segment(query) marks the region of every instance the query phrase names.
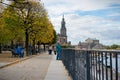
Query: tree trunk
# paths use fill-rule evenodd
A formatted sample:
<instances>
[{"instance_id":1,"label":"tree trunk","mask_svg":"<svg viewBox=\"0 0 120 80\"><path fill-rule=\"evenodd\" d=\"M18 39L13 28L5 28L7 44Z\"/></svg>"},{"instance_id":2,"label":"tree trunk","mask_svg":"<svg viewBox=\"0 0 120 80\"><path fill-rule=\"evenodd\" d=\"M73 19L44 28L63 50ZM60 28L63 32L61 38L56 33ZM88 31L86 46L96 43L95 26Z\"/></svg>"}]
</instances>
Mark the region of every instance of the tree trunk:
<instances>
[{"instance_id":1,"label":"tree trunk","mask_svg":"<svg viewBox=\"0 0 120 80\"><path fill-rule=\"evenodd\" d=\"M29 38L28 29L26 29L25 35L26 39L25 44L26 51L26 55L29 56Z\"/></svg>"},{"instance_id":2,"label":"tree trunk","mask_svg":"<svg viewBox=\"0 0 120 80\"><path fill-rule=\"evenodd\" d=\"M38 44L38 53L40 53L40 43L39 40L37 46Z\"/></svg>"},{"instance_id":3,"label":"tree trunk","mask_svg":"<svg viewBox=\"0 0 120 80\"><path fill-rule=\"evenodd\" d=\"M11 49L14 49L13 39L11 42Z\"/></svg>"},{"instance_id":4,"label":"tree trunk","mask_svg":"<svg viewBox=\"0 0 120 80\"><path fill-rule=\"evenodd\" d=\"M36 54L35 43L35 37L33 40L33 54Z\"/></svg>"},{"instance_id":5,"label":"tree trunk","mask_svg":"<svg viewBox=\"0 0 120 80\"><path fill-rule=\"evenodd\" d=\"M0 53L2 53L2 44L0 42Z\"/></svg>"},{"instance_id":6,"label":"tree trunk","mask_svg":"<svg viewBox=\"0 0 120 80\"><path fill-rule=\"evenodd\" d=\"M44 52L46 50L45 45L46 44L42 44L44 45Z\"/></svg>"}]
</instances>

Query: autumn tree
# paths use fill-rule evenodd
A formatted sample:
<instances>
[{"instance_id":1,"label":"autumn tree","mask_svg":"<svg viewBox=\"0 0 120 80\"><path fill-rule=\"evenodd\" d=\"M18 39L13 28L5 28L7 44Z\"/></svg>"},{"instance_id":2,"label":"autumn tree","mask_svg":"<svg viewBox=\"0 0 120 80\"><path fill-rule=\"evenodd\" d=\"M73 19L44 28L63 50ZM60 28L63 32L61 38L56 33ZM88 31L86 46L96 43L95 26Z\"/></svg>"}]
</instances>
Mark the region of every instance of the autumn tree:
<instances>
[{"instance_id":1,"label":"autumn tree","mask_svg":"<svg viewBox=\"0 0 120 80\"><path fill-rule=\"evenodd\" d=\"M49 20L48 17L47 13L45 14L41 17L39 19L39 16L33 24L35 26L31 28L33 28L30 34L31 36L30 37L32 41L34 47L36 43L37 45L38 43L38 47L41 43L44 44L52 43L54 37L54 33L53 30L54 32L53 26ZM40 20L37 20L38 19Z\"/></svg>"},{"instance_id":2,"label":"autumn tree","mask_svg":"<svg viewBox=\"0 0 120 80\"><path fill-rule=\"evenodd\" d=\"M46 11L43 6L44 5L42 5L38 2L33 1L17 0L13 0L10 5L9 5L5 11L4 15L6 15L5 18L6 25L7 29L11 30L15 29L14 33L13 34L15 35L24 36L21 32L20 34L19 31L25 33L25 37L26 51L28 54L28 47L30 40L28 39L31 39L33 44L35 45L38 41L41 42L46 43L51 42L54 37L53 31L54 31L53 27L48 18L47 12Z\"/></svg>"},{"instance_id":3,"label":"autumn tree","mask_svg":"<svg viewBox=\"0 0 120 80\"><path fill-rule=\"evenodd\" d=\"M25 37L26 49L27 54L28 52L29 38L29 33L33 30L31 30L33 26L32 23L34 23L35 20L34 20L38 14L36 14L36 10L36 6L38 6L38 3L31 1L28 2L27 0L27 2L23 0L24 1L19 0L21 1L16 0L18 1L15 1L10 4L11 8L9 11L10 12L11 12L15 14L14 17L16 18L17 22L16 24L19 26L21 26L21 29L23 29L25 33ZM45 8L41 8L42 6L40 8L37 12L39 11L39 13L43 14L44 12L44 10L41 10ZM7 18L12 19L10 17ZM10 14L9 14L10 16L12 15Z\"/></svg>"},{"instance_id":4,"label":"autumn tree","mask_svg":"<svg viewBox=\"0 0 120 80\"><path fill-rule=\"evenodd\" d=\"M3 22L3 18L2 17L4 16L2 16L4 8L4 7L0 1L0 54L2 50L2 45L4 42L5 36L4 35L5 31L3 31L3 27L4 23Z\"/></svg>"}]
</instances>

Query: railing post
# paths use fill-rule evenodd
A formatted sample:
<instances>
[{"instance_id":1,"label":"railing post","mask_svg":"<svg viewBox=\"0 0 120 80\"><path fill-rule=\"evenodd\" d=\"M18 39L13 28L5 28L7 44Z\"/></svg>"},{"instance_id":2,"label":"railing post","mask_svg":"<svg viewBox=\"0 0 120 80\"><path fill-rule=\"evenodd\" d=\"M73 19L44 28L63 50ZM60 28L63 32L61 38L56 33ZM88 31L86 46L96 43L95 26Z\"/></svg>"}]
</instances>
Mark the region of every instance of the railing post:
<instances>
[{"instance_id":1,"label":"railing post","mask_svg":"<svg viewBox=\"0 0 120 80\"><path fill-rule=\"evenodd\" d=\"M86 51L86 80L91 80L90 75L90 51Z\"/></svg>"},{"instance_id":2,"label":"railing post","mask_svg":"<svg viewBox=\"0 0 120 80\"><path fill-rule=\"evenodd\" d=\"M110 53L110 80L113 80L113 77L112 74L113 76L112 72L113 74L112 69L113 71L112 66L112 53L110 51L109 55Z\"/></svg>"},{"instance_id":3,"label":"railing post","mask_svg":"<svg viewBox=\"0 0 120 80\"><path fill-rule=\"evenodd\" d=\"M116 60L115 58L116 68L116 72L115 70L116 76L116 80L118 80L118 57L117 53L115 53L116 55L115 54Z\"/></svg>"},{"instance_id":4,"label":"railing post","mask_svg":"<svg viewBox=\"0 0 120 80\"><path fill-rule=\"evenodd\" d=\"M104 80L104 63L103 60L104 62L103 55L104 51L103 53L102 51L102 80Z\"/></svg>"},{"instance_id":5,"label":"railing post","mask_svg":"<svg viewBox=\"0 0 120 80\"><path fill-rule=\"evenodd\" d=\"M107 65L108 67L107 56L108 58L107 53L109 52L105 52L105 67L106 71L105 69L106 73L106 80L108 80L108 70Z\"/></svg>"}]
</instances>

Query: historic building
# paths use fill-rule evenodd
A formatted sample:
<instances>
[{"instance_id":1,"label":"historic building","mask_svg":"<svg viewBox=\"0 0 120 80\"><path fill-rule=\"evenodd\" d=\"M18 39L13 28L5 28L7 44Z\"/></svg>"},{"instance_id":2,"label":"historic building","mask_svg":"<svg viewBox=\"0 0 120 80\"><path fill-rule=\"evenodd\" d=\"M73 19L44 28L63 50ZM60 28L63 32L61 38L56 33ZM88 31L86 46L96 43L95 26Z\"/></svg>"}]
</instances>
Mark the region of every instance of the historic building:
<instances>
[{"instance_id":1,"label":"historic building","mask_svg":"<svg viewBox=\"0 0 120 80\"><path fill-rule=\"evenodd\" d=\"M59 43L63 45L64 45L68 44L67 39L67 30L65 25L66 25L65 19L64 18L64 14L61 22L61 25L60 32L57 36L57 41L61 42ZM70 43L69 42L69 44L70 44Z\"/></svg>"},{"instance_id":2,"label":"historic building","mask_svg":"<svg viewBox=\"0 0 120 80\"><path fill-rule=\"evenodd\" d=\"M84 41L86 42L79 42L78 46L77 47L77 48L84 49L104 49L104 46L103 45L99 43L99 40L90 38L89 38Z\"/></svg>"}]
</instances>

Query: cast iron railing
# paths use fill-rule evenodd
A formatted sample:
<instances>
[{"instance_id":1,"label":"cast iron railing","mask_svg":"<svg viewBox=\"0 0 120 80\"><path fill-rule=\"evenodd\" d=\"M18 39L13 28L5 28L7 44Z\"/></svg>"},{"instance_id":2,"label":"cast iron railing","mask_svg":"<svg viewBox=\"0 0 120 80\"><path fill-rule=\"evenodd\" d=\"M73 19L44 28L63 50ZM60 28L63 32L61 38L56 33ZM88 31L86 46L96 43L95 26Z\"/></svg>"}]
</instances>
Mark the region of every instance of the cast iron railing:
<instances>
[{"instance_id":1,"label":"cast iron railing","mask_svg":"<svg viewBox=\"0 0 120 80\"><path fill-rule=\"evenodd\" d=\"M104 50L83 50L67 49L63 49L62 52L61 56L62 58L63 63L68 71L69 75L71 76L73 80L120 80L120 51L116 51L110 50L112 51Z\"/></svg>"}]
</instances>

